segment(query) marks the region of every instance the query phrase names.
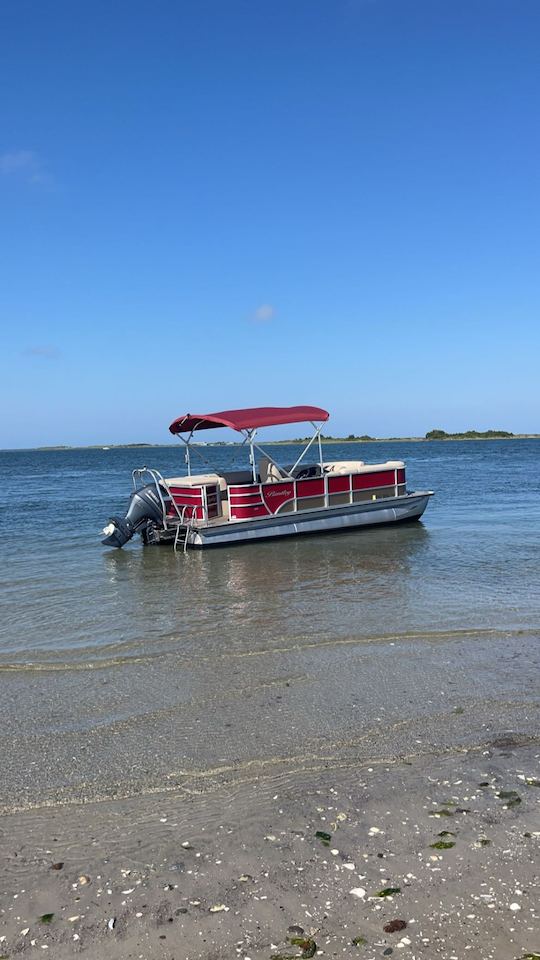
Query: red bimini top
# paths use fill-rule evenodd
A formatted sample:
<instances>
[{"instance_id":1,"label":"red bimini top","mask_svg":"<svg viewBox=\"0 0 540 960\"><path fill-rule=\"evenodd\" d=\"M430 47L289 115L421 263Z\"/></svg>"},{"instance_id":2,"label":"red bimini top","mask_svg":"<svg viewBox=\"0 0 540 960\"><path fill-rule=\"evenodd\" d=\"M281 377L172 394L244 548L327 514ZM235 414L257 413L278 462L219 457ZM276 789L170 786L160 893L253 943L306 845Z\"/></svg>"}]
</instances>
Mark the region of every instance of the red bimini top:
<instances>
[{"instance_id":1,"label":"red bimini top","mask_svg":"<svg viewBox=\"0 0 540 960\"><path fill-rule=\"evenodd\" d=\"M321 408L312 406L295 406L291 407L261 407L224 411L208 414L189 414L176 418L169 427L171 433L176 434L225 426L238 431L249 429L300 422L325 421L329 419L329 413Z\"/></svg>"}]
</instances>

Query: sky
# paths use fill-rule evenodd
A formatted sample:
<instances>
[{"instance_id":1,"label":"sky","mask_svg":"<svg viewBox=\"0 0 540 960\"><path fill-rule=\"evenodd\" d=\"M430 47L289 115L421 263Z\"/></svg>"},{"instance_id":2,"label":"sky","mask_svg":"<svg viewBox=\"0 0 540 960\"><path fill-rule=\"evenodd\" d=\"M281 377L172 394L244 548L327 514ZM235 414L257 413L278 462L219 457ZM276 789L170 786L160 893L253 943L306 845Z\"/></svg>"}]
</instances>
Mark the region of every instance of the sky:
<instances>
[{"instance_id":1,"label":"sky","mask_svg":"<svg viewBox=\"0 0 540 960\"><path fill-rule=\"evenodd\" d=\"M168 441L168 424L180 414L259 405L315 404L330 410L332 435L417 436L435 427L449 430L500 428L520 432L540 432L539 190L540 6L537 0L128 0L3 0L0 11L0 309L2 348L0 447ZM268 436L298 436L298 426L268 432Z\"/></svg>"}]
</instances>

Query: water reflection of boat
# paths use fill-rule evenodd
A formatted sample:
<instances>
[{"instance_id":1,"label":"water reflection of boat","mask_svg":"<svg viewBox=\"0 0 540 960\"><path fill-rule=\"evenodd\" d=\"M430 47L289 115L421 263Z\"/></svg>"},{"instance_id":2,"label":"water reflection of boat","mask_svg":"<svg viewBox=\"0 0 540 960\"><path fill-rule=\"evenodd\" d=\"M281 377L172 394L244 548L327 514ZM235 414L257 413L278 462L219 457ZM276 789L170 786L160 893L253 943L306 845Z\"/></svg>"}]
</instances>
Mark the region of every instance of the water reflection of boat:
<instances>
[{"instance_id":1,"label":"water reflection of boat","mask_svg":"<svg viewBox=\"0 0 540 960\"><path fill-rule=\"evenodd\" d=\"M107 550L102 554L111 592L103 622L108 624L114 603L114 615L126 625L120 647L127 644L154 657L168 651L185 658L221 657L225 650L248 656L253 652L287 647L299 640L323 645L341 638L370 638L383 635L400 635L424 622L421 612L426 603L431 611L429 590L425 587L433 561L433 544L429 528L419 522L367 528L359 536L357 531L326 533L322 536L290 538L284 563L284 543L277 540L247 544L240 549L191 551L183 561L171 550Z\"/></svg>"},{"instance_id":2,"label":"water reflection of boat","mask_svg":"<svg viewBox=\"0 0 540 960\"><path fill-rule=\"evenodd\" d=\"M370 464L357 460L324 462L320 430L330 414L318 407L303 406L283 408L255 408L206 414L188 414L173 421L169 429L185 443L187 475L165 478L156 469L144 467L133 471L133 490L126 517L113 517L103 531L105 546L121 547L138 532L146 545L171 542L186 548L250 542L282 536L343 530L420 519L433 491L409 492L406 487L405 464L401 461ZM196 431L228 426L242 435L249 453L249 466L245 470L191 474L191 451L199 452L192 438ZM256 443L257 430L263 427L300 422L310 422L315 432L293 465L280 465ZM312 447L318 450L318 458L311 463L303 459Z\"/></svg>"}]
</instances>

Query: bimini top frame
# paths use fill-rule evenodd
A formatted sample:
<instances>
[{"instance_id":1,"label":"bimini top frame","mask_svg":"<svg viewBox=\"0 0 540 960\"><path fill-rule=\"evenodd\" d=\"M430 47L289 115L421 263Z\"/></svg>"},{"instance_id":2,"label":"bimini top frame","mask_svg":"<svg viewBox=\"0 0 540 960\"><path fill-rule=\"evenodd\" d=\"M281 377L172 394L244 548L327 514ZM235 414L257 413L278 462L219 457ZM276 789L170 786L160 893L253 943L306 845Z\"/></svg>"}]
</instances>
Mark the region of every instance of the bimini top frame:
<instances>
[{"instance_id":1,"label":"bimini top frame","mask_svg":"<svg viewBox=\"0 0 540 960\"><path fill-rule=\"evenodd\" d=\"M272 457L255 443L257 428L301 422L310 422L316 432L308 443L294 465L287 471L282 467L278 468L286 475L290 477L313 443L318 442L320 464L322 471L323 464L321 438L322 423L328 420L330 414L322 408L311 406L295 406L293 407L263 407L224 411L210 414L187 414L174 420L169 428L171 433L178 436L186 444L186 460L188 475L191 475L190 450L190 442L195 431L223 427L228 427L242 434L250 449L250 461L254 482L257 478L257 474L254 450L256 449L278 467ZM180 435L188 432L187 439Z\"/></svg>"}]
</instances>

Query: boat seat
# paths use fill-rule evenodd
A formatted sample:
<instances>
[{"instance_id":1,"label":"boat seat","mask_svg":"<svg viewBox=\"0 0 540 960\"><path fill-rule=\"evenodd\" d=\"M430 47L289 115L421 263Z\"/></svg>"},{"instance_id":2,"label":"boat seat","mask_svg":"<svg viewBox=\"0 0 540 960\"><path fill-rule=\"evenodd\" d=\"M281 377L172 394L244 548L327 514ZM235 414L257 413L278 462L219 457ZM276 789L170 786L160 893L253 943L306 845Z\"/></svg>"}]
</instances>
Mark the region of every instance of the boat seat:
<instances>
[{"instance_id":1,"label":"boat seat","mask_svg":"<svg viewBox=\"0 0 540 960\"><path fill-rule=\"evenodd\" d=\"M261 483L277 482L288 479L287 475L275 464L268 457L262 457L259 462L259 475Z\"/></svg>"},{"instance_id":2,"label":"boat seat","mask_svg":"<svg viewBox=\"0 0 540 960\"><path fill-rule=\"evenodd\" d=\"M224 477L214 473L195 475L170 478L164 478L168 486L174 485L183 487L209 484L219 484L220 491L225 491L227 487L227 483Z\"/></svg>"},{"instance_id":3,"label":"boat seat","mask_svg":"<svg viewBox=\"0 0 540 960\"><path fill-rule=\"evenodd\" d=\"M357 472L363 473L392 469L401 469L405 467L404 461L386 461L386 462L375 464L370 463L368 464L364 464L362 468Z\"/></svg>"},{"instance_id":4,"label":"boat seat","mask_svg":"<svg viewBox=\"0 0 540 960\"><path fill-rule=\"evenodd\" d=\"M371 463L367 464L362 461L340 461L332 463L324 463L324 473L332 476L346 474L368 473L392 469L403 469L405 465L403 461L390 461L375 464Z\"/></svg>"},{"instance_id":5,"label":"boat seat","mask_svg":"<svg viewBox=\"0 0 540 960\"><path fill-rule=\"evenodd\" d=\"M324 472L333 475L337 475L354 473L358 473L364 465L364 461L340 461L336 462L327 462L323 463Z\"/></svg>"},{"instance_id":6,"label":"boat seat","mask_svg":"<svg viewBox=\"0 0 540 960\"><path fill-rule=\"evenodd\" d=\"M223 479L225 479L227 486L246 484L253 482L252 470L235 470L233 471L224 471L222 475Z\"/></svg>"}]
</instances>

